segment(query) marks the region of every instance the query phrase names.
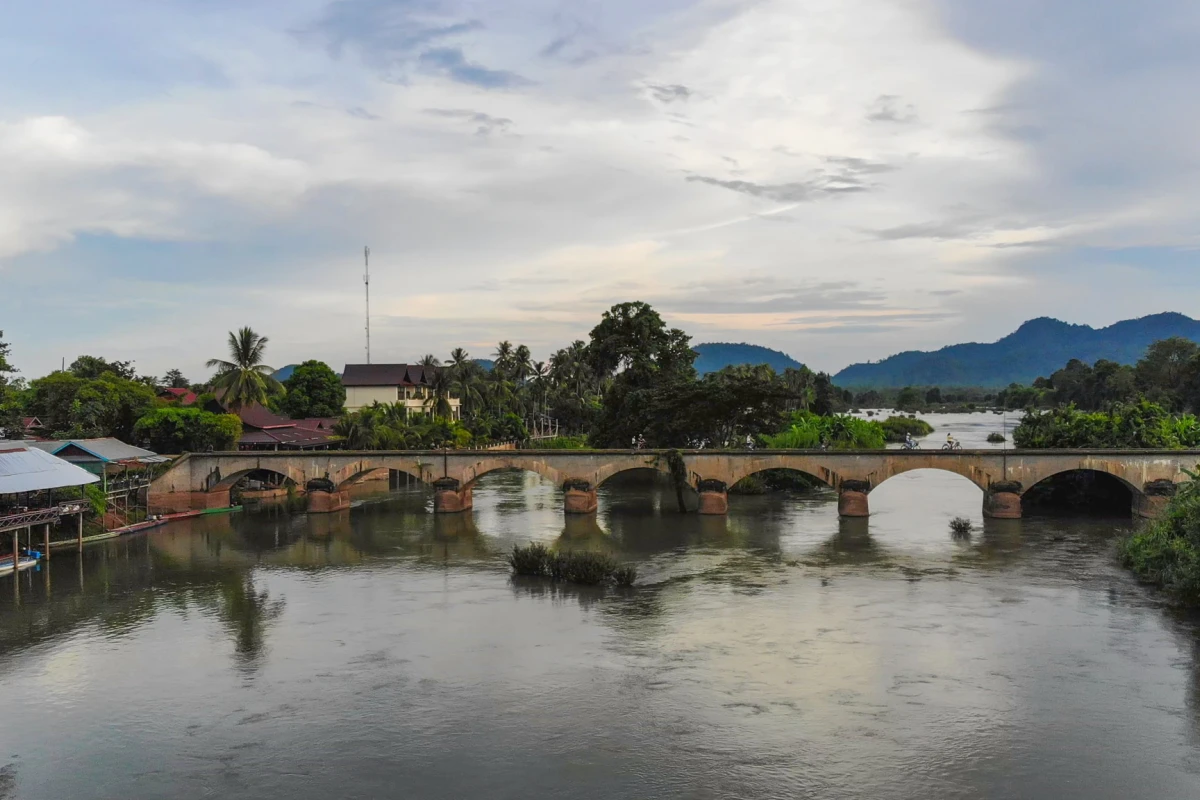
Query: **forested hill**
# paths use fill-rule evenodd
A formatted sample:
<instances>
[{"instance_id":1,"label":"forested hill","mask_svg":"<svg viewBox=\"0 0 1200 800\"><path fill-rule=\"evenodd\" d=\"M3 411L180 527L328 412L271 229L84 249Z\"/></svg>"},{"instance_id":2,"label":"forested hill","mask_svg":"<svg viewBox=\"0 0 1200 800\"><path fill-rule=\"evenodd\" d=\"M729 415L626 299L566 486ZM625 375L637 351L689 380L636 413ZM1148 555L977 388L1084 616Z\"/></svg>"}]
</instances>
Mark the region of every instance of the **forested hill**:
<instances>
[{"instance_id":1,"label":"forested hill","mask_svg":"<svg viewBox=\"0 0 1200 800\"><path fill-rule=\"evenodd\" d=\"M774 368L776 372L781 373L787 368L799 368L804 365L782 352L757 345L742 343L701 343L692 348L698 354L694 365L697 372L701 375L719 370L729 365L752 365L767 364Z\"/></svg>"},{"instance_id":2,"label":"forested hill","mask_svg":"<svg viewBox=\"0 0 1200 800\"><path fill-rule=\"evenodd\" d=\"M854 364L835 374L834 382L844 387L956 386L1004 387L1011 383L1028 384L1040 376L1048 376L1074 357L1092 363L1100 358L1127 364L1134 364L1153 341L1174 336L1200 341L1200 322L1179 313L1163 313L1117 323L1099 330L1086 325L1075 325L1045 317L1028 321L1011 334L993 343L968 343L949 346L933 352L912 351L896 354L879 362Z\"/></svg>"}]
</instances>

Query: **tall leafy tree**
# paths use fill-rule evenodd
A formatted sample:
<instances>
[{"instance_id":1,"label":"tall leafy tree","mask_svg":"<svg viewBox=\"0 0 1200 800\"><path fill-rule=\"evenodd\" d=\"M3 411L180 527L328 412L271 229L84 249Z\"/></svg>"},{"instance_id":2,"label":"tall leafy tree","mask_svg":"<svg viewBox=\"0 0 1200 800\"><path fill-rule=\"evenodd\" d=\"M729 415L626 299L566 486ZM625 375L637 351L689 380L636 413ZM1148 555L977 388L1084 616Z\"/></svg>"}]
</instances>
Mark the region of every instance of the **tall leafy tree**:
<instances>
[{"instance_id":1,"label":"tall leafy tree","mask_svg":"<svg viewBox=\"0 0 1200 800\"><path fill-rule=\"evenodd\" d=\"M0 435L9 438L21 438L24 431L20 403L9 376L15 373L16 369L9 362L10 345L3 340L3 331L0 331Z\"/></svg>"},{"instance_id":2,"label":"tall leafy tree","mask_svg":"<svg viewBox=\"0 0 1200 800\"><path fill-rule=\"evenodd\" d=\"M260 404L265 405L271 392L280 390L281 386L271 375L274 369L262 362L268 340L248 327L244 327L235 332L230 332L228 336L228 348L229 360L210 359L205 366L218 370L212 381L213 388L225 390L222 401L227 408L235 411L247 405Z\"/></svg>"},{"instance_id":3,"label":"tall leafy tree","mask_svg":"<svg viewBox=\"0 0 1200 800\"><path fill-rule=\"evenodd\" d=\"M190 384L179 369L171 369L166 372L163 377L163 382L167 388L189 388Z\"/></svg>"},{"instance_id":4,"label":"tall leafy tree","mask_svg":"<svg viewBox=\"0 0 1200 800\"><path fill-rule=\"evenodd\" d=\"M316 360L308 360L297 366L283 384L286 392L280 404L281 408L288 416L296 419L339 416L343 411L345 403L345 389L339 376L326 363Z\"/></svg>"}]
</instances>

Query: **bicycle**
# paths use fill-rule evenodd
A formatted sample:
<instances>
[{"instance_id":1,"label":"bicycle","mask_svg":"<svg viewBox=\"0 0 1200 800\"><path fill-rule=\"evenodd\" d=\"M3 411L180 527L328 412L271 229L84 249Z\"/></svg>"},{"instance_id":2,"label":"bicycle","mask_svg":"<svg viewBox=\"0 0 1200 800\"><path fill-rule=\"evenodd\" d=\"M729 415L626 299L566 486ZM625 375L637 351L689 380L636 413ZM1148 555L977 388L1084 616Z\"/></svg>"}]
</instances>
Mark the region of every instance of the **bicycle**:
<instances>
[{"instance_id":1,"label":"bicycle","mask_svg":"<svg viewBox=\"0 0 1200 800\"><path fill-rule=\"evenodd\" d=\"M907 450L913 450L920 449L920 443L916 441L907 441L903 443L902 449Z\"/></svg>"},{"instance_id":2,"label":"bicycle","mask_svg":"<svg viewBox=\"0 0 1200 800\"><path fill-rule=\"evenodd\" d=\"M961 443L955 441L953 442L948 442L943 445L941 449L947 451L962 450Z\"/></svg>"}]
</instances>

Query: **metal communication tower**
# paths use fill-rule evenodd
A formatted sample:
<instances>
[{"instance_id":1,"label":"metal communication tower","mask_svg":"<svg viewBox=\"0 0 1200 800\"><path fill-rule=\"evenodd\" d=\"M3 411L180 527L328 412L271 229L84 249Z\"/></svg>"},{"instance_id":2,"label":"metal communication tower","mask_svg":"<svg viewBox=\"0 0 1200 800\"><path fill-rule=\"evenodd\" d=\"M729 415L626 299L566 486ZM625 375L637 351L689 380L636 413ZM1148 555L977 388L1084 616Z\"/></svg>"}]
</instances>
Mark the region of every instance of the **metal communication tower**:
<instances>
[{"instance_id":1,"label":"metal communication tower","mask_svg":"<svg viewBox=\"0 0 1200 800\"><path fill-rule=\"evenodd\" d=\"M364 277L366 308L365 330L366 334L366 363L371 364L370 353L370 327L369 292L369 258L370 250L369 246L364 246L364 264L365 268Z\"/></svg>"}]
</instances>

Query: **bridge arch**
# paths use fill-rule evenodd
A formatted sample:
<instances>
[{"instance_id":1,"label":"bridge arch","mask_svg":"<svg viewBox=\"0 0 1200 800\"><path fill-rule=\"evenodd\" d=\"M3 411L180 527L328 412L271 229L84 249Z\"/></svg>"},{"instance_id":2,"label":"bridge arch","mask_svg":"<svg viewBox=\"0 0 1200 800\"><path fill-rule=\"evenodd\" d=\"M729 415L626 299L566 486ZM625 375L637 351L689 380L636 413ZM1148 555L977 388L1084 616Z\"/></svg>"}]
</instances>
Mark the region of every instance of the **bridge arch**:
<instances>
[{"instance_id":1,"label":"bridge arch","mask_svg":"<svg viewBox=\"0 0 1200 800\"><path fill-rule=\"evenodd\" d=\"M561 488L562 484L568 478L561 471L550 466L544 460L534 457L520 456L518 451L497 451L498 453L513 452L515 455L499 455L482 459L462 470L460 480L461 488L472 489L480 479L489 474L500 471L517 470L535 473Z\"/></svg>"},{"instance_id":2,"label":"bridge arch","mask_svg":"<svg viewBox=\"0 0 1200 800\"><path fill-rule=\"evenodd\" d=\"M932 459L926 464L923 459L906 459L903 461L894 463L886 473L876 479L870 480L872 489L876 489L889 480L899 475L920 471L934 471L953 474L965 478L982 491L986 492L993 481L991 474L980 469L962 464L959 460L944 459L940 460ZM876 477L873 472L872 478Z\"/></svg>"},{"instance_id":3,"label":"bridge arch","mask_svg":"<svg viewBox=\"0 0 1200 800\"><path fill-rule=\"evenodd\" d=\"M696 488L701 480L719 480L725 483L728 489L746 477L770 470L789 470L808 475L835 489L840 487L844 478L840 473L820 464L819 459L807 454L780 454L763 455L731 462L728 471L717 470L725 474L703 475L693 474L688 477Z\"/></svg>"},{"instance_id":4,"label":"bridge arch","mask_svg":"<svg viewBox=\"0 0 1200 800\"><path fill-rule=\"evenodd\" d=\"M260 472L278 475L297 486L304 487L307 480L303 470L286 465L280 468L256 465L252 467L237 470L228 474L210 473L208 491L218 491L230 489L252 473Z\"/></svg>"}]
</instances>

